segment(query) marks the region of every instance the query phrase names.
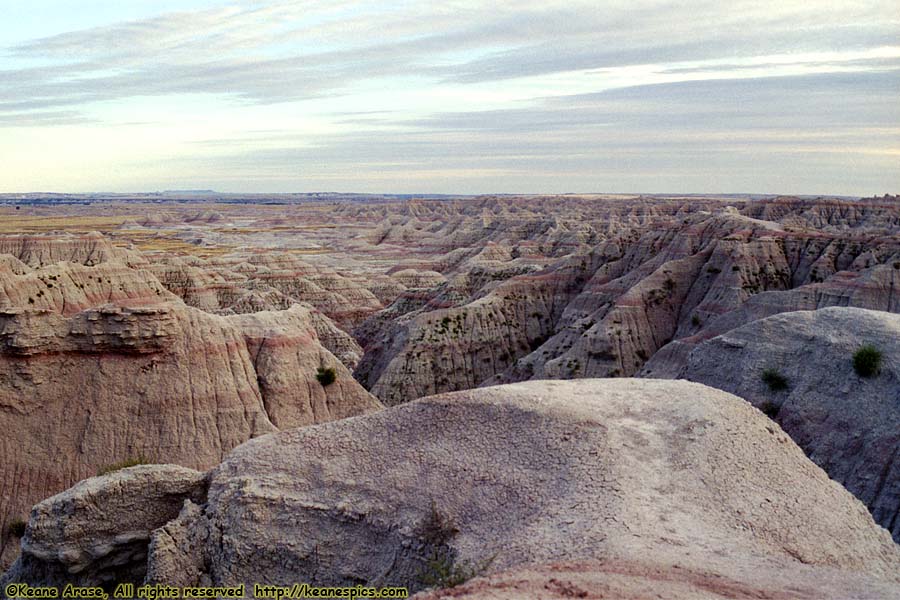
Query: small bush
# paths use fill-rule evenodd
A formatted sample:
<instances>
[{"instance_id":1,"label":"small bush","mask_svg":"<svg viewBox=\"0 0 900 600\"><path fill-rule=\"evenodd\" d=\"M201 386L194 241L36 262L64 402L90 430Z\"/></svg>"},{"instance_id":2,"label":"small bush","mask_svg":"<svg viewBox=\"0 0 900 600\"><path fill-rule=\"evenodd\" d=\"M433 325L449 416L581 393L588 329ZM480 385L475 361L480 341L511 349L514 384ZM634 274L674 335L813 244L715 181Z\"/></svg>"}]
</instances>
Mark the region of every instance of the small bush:
<instances>
[{"instance_id":1,"label":"small bush","mask_svg":"<svg viewBox=\"0 0 900 600\"><path fill-rule=\"evenodd\" d=\"M417 533L419 538L429 545L439 546L447 544L451 538L458 533L458 529L452 519L439 511L432 500L430 513L426 518L419 526Z\"/></svg>"},{"instance_id":2,"label":"small bush","mask_svg":"<svg viewBox=\"0 0 900 600\"><path fill-rule=\"evenodd\" d=\"M21 519L15 519L9 523L6 530L8 534L13 537L19 538L23 537L26 529L26 522Z\"/></svg>"},{"instance_id":3,"label":"small bush","mask_svg":"<svg viewBox=\"0 0 900 600\"><path fill-rule=\"evenodd\" d=\"M458 586L473 578L483 574L496 557L491 557L483 562L475 563L464 561L457 563L455 552L449 545L450 540L458 533L458 529L452 519L438 510L433 501L430 512L417 529L416 534L419 539L432 549L432 553L419 576L419 581L427 587L443 589Z\"/></svg>"},{"instance_id":4,"label":"small bush","mask_svg":"<svg viewBox=\"0 0 900 600\"><path fill-rule=\"evenodd\" d=\"M883 357L881 351L875 347L867 344L859 348L853 355L853 365L854 369L859 376L866 378L876 376L880 371L881 365Z\"/></svg>"},{"instance_id":5,"label":"small bush","mask_svg":"<svg viewBox=\"0 0 900 600\"><path fill-rule=\"evenodd\" d=\"M693 326L697 327L701 325L701 320L699 316L695 314L691 317L691 322Z\"/></svg>"},{"instance_id":6,"label":"small bush","mask_svg":"<svg viewBox=\"0 0 900 600\"><path fill-rule=\"evenodd\" d=\"M774 392L786 390L789 384L787 378L775 369L771 368L763 370L761 378L768 387L770 391Z\"/></svg>"},{"instance_id":7,"label":"small bush","mask_svg":"<svg viewBox=\"0 0 900 600\"><path fill-rule=\"evenodd\" d=\"M97 472L97 476L105 475L120 470L138 465L149 464L149 461L145 460L141 455L137 457L128 459L109 465L100 468Z\"/></svg>"},{"instance_id":8,"label":"small bush","mask_svg":"<svg viewBox=\"0 0 900 600\"><path fill-rule=\"evenodd\" d=\"M316 374L316 378L321 385L325 387L335 382L336 378L336 372L334 368L328 367L319 367Z\"/></svg>"}]
</instances>

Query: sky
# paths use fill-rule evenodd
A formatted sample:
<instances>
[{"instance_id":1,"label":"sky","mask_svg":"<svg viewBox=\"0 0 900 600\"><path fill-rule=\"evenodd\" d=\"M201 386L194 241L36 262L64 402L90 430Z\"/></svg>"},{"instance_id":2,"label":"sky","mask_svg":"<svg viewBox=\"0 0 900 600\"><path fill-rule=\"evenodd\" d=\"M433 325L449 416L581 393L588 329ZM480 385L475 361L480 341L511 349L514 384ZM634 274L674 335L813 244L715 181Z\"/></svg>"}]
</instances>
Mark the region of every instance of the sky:
<instances>
[{"instance_id":1,"label":"sky","mask_svg":"<svg viewBox=\"0 0 900 600\"><path fill-rule=\"evenodd\" d=\"M126 192L208 188L224 192L537 193L759 193L865 195L900 192L900 5L897 0L669 1L665 0L515 1L446 0L442 2L326 0L261 0L238 2L207 0L0 0L0 192Z\"/></svg>"}]
</instances>

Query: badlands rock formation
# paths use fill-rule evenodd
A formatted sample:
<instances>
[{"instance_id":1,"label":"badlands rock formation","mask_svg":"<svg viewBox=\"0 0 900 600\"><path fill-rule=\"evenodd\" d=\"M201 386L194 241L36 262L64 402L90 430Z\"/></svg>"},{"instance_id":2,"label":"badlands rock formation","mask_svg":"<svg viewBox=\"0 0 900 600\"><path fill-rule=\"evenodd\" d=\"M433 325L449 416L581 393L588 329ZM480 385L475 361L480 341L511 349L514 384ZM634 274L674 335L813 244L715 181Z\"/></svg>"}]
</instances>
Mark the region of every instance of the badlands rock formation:
<instances>
[{"instance_id":1,"label":"badlands rock formation","mask_svg":"<svg viewBox=\"0 0 900 600\"><path fill-rule=\"evenodd\" d=\"M808 284L790 290L762 292L751 297L737 309L710 319L697 333L675 340L661 348L645 365L640 372L643 377L675 377L686 365L689 354L698 344L758 319L785 312L814 310L834 306L848 306L900 314L900 261L891 260L887 263L876 265L859 272L843 271L836 273L825 282Z\"/></svg>"},{"instance_id":2,"label":"badlands rock formation","mask_svg":"<svg viewBox=\"0 0 900 600\"><path fill-rule=\"evenodd\" d=\"M735 392L767 410L811 457L861 498L880 522L897 536L896 400L897 371L889 359L880 377L854 385L846 360L867 331L889 352L891 321L839 325L827 307L853 307L900 314L900 206L893 197L865 199L618 197L485 197L450 200L324 198L277 204L107 201L86 205L24 204L21 210L0 206L7 232L48 232L0 235L0 425L10 432L0 444L0 566L15 556L19 542L6 534L10 520L27 515L28 506L111 463L138 457L201 469L215 465L237 445L259 435L378 410L380 405L365 389L392 406L432 394L523 380L598 377L690 377ZM515 539L510 552L526 552L521 560L500 554L492 565L491 594L515 576L539 583L553 569L578 569L579 577L633 572L639 562L665 578L677 578L666 560L614 549L602 556L579 552L577 542L558 557ZM207 501L200 494L154 543L151 577L162 579L175 564L184 573L226 580L233 566L186 566L218 511L230 515L228 460L216 474L225 491ZM357 519L383 540L406 542L396 571L406 578L425 552L409 529L431 506L424 496L397 507L379 499L374 521L323 499L327 510L308 519L331 531L330 518ZM754 533L731 538L726 517L707 527L716 544L677 531L674 539L731 557L748 535L754 540L740 559L769 566L788 548L760 547ZM758 370L775 350L762 342L769 335L778 346L815 354L815 369L783 352L790 389L775 395L761 387ZM770 581L827 581L833 595L873 588L849 575L844 588L817 563L803 568L781 560ZM757 591L734 561L719 562L712 573L761 595L782 593L781 585ZM329 486L356 458L322 442L334 458L319 475ZM461 561L479 559L466 548L473 535L495 535L475 527L447 547ZM475 469L490 484L505 485L506 477L467 463L448 463L458 485L464 469ZM455 444L437 434L431 446L397 438L421 455ZM740 335L747 344L724 365L721 341ZM683 563L689 587L710 574L701 563ZM395 454L373 440L372 455L409 465L409 454ZM554 520L567 511L548 502L548 516L533 526L566 529ZM821 528L786 510L775 519L799 519L826 548ZM314 376L319 367L334 368L338 380L324 389ZM645 539L657 539L630 512L626 522ZM341 557L330 557L330 573L349 578ZM468 518L467 507L450 502L447 515ZM257 483L266 468L262 461L246 467ZM576 519L571 525L593 541L590 527ZM612 491L590 489L612 507ZM438 486L436 497L454 498L453 490ZM492 429L484 435L509 436L511 430ZM813 378L827 372L827 390ZM756 457L737 453L737 465ZM280 486L278 477L257 487ZM613 538L633 539L617 528Z\"/></svg>"},{"instance_id":3,"label":"badlands rock formation","mask_svg":"<svg viewBox=\"0 0 900 600\"><path fill-rule=\"evenodd\" d=\"M127 253L120 249L114 248L102 234L95 232L90 234L61 236L27 235L0 236L0 254L12 256L30 267L39 267L65 261L91 266L127 257Z\"/></svg>"},{"instance_id":4,"label":"badlands rock formation","mask_svg":"<svg viewBox=\"0 0 900 600\"><path fill-rule=\"evenodd\" d=\"M412 266L440 272L448 281L414 295L404 294L382 313L376 313L354 331L366 353L353 375L386 404L398 404L427 394L528 379L650 375L671 376L679 370L693 345L756 318L790 310L846 305L900 312L900 207L892 203L855 203L828 200L804 201L787 198L727 205L705 201L601 202L565 201L565 207L582 218L546 217L554 209L536 200L517 206L511 201L485 199L462 208L460 217L441 214L451 207L416 206L415 216L386 218L373 239L376 247L401 242L436 255Z\"/></svg>"},{"instance_id":5,"label":"badlands rock formation","mask_svg":"<svg viewBox=\"0 0 900 600\"><path fill-rule=\"evenodd\" d=\"M287 308L296 303L303 302L312 305L338 323L348 327L383 307L378 298L362 284L342 276L331 269L316 267L289 254L269 252L264 254L241 254L206 260L195 258L164 261L150 266L151 270L167 289L183 298L187 304L211 312L226 314L253 312L258 310Z\"/></svg>"},{"instance_id":6,"label":"badlands rock formation","mask_svg":"<svg viewBox=\"0 0 900 600\"><path fill-rule=\"evenodd\" d=\"M6 432L0 441L0 550L7 561L17 542L7 532L8 523L26 516L31 505L110 464L136 458L206 469L218 462L230 449L251 438L284 427L295 427L378 410L381 404L353 380L349 371L320 341L318 330L330 331L325 317L299 305L282 312L222 317L191 308L166 290L148 271L132 269L119 262L103 262L91 267L66 262L33 269L9 260L0 267L0 427ZM324 388L315 378L318 367L335 369L336 382Z\"/></svg>"},{"instance_id":7,"label":"badlands rock formation","mask_svg":"<svg viewBox=\"0 0 900 600\"><path fill-rule=\"evenodd\" d=\"M361 283L343 276L329 268L310 264L288 253L274 251L264 252L246 252L206 259L193 256L146 255L136 251L113 246L105 235L96 232L79 235L0 235L0 269L18 268L4 263L12 260L32 268L47 267L63 261L85 266L112 265L142 269L133 274L136 280L159 285L181 298L188 306L223 315L286 309L297 303L309 304L348 328L370 314L383 308L381 301ZM405 287L398 280L385 301L393 300ZM420 277L426 280L441 276L435 273L425 273ZM414 271L407 274L407 278L416 280Z\"/></svg>"},{"instance_id":8,"label":"badlands rock formation","mask_svg":"<svg viewBox=\"0 0 900 600\"><path fill-rule=\"evenodd\" d=\"M422 590L430 559L438 557L454 569L465 565L493 576L458 591L471 597L513 597L503 581L540 581L579 594L575 584L596 581L604 571L616 574L605 584L631 598L662 587L663 577L684 597L724 590L733 595L746 590L769 597L796 596L816 585L818 598L897 597L900 593L900 549L855 498L812 463L778 426L741 399L692 382L649 380L588 380L573 382L532 382L436 396L365 416L262 436L241 445L206 476L205 494L195 486L200 477L185 471L176 486L159 491L145 481L165 478L168 467L144 467L85 482L36 506L17 562L2 582L101 583L116 579L176 585L306 581L324 585L391 584ZM186 499L178 517L152 531L143 575L139 545L182 497ZM150 494L146 510L134 525L121 511ZM547 576L566 567L542 566L555 561L576 565L574 575ZM528 569L529 575L499 574L509 569Z\"/></svg>"},{"instance_id":9,"label":"badlands rock formation","mask_svg":"<svg viewBox=\"0 0 900 600\"><path fill-rule=\"evenodd\" d=\"M705 342L692 352L680 376L739 395L770 414L814 462L866 504L876 520L900 542L900 315L852 308L828 308L820 310L785 313L756 321ZM872 344L884 354L881 371L876 377L862 378L853 371L853 353L864 344ZM762 371L772 368L788 380L787 390L770 390L762 378Z\"/></svg>"}]
</instances>

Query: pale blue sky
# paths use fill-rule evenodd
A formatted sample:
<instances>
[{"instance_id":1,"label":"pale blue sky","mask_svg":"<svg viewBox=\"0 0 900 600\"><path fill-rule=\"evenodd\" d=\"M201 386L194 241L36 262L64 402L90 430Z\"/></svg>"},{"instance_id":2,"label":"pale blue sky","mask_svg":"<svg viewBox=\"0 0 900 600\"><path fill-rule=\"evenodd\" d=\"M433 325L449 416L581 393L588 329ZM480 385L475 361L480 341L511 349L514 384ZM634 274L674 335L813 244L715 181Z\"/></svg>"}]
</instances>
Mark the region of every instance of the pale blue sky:
<instances>
[{"instance_id":1,"label":"pale blue sky","mask_svg":"<svg viewBox=\"0 0 900 600\"><path fill-rule=\"evenodd\" d=\"M895 0L746 2L640 0L636 1L394 2L262 0L230 3L212 0L34 0L0 2L0 192L212 188L223 191L518 192L737 192L865 195L900 191L900 11Z\"/></svg>"}]
</instances>

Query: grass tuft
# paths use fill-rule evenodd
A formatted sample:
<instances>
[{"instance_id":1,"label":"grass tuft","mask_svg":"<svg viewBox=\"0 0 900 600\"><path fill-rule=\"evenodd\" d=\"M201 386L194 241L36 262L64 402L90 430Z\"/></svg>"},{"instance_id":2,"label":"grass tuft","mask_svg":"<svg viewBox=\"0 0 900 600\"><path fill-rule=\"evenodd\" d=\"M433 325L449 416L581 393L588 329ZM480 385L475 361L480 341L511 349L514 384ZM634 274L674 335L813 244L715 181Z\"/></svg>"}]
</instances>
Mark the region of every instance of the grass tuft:
<instances>
[{"instance_id":1,"label":"grass tuft","mask_svg":"<svg viewBox=\"0 0 900 600\"><path fill-rule=\"evenodd\" d=\"M452 519L438 510L433 501L430 512L420 525L416 533L420 540L433 548L432 553L419 577L420 582L427 587L441 589L456 587L475 577L483 574L493 561L495 557L491 557L485 561L474 563L467 561L457 562L454 550L449 546L449 542L459 531Z\"/></svg>"},{"instance_id":2,"label":"grass tuft","mask_svg":"<svg viewBox=\"0 0 900 600\"><path fill-rule=\"evenodd\" d=\"M316 378L320 384L324 387L330 385L335 382L336 378L336 372L334 368L328 367L319 367L316 374Z\"/></svg>"},{"instance_id":3,"label":"grass tuft","mask_svg":"<svg viewBox=\"0 0 900 600\"><path fill-rule=\"evenodd\" d=\"M761 375L761 379L768 387L770 391L775 392L786 390L789 386L788 379L777 370L773 368L768 368L763 371Z\"/></svg>"},{"instance_id":4,"label":"grass tuft","mask_svg":"<svg viewBox=\"0 0 900 600\"><path fill-rule=\"evenodd\" d=\"M882 352L873 345L867 344L860 347L853 355L853 368L860 377L869 378L877 375L880 371L883 358Z\"/></svg>"},{"instance_id":5,"label":"grass tuft","mask_svg":"<svg viewBox=\"0 0 900 600\"><path fill-rule=\"evenodd\" d=\"M7 526L6 531L8 535L18 538L23 538L27 525L25 521L17 518L11 521Z\"/></svg>"}]
</instances>

